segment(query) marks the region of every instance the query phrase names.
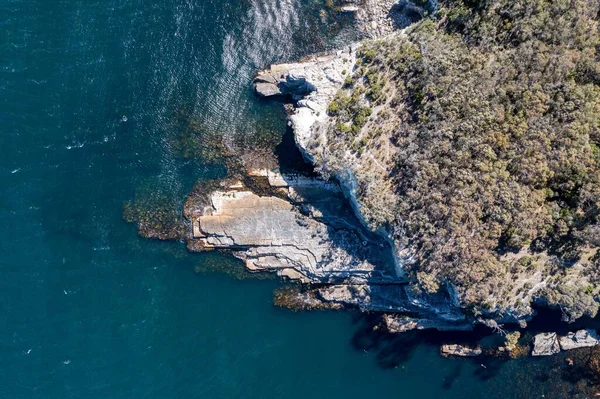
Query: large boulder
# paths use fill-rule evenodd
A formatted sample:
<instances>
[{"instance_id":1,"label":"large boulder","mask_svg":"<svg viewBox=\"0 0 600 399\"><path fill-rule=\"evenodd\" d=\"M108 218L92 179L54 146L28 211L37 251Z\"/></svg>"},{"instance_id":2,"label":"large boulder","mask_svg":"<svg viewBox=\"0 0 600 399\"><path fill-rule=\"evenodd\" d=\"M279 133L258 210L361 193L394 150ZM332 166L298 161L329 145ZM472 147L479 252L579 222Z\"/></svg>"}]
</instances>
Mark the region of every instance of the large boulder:
<instances>
[{"instance_id":1,"label":"large boulder","mask_svg":"<svg viewBox=\"0 0 600 399\"><path fill-rule=\"evenodd\" d=\"M264 82L256 82L254 86L256 94L261 97L268 97L275 96L283 94L281 90L278 85L279 84L274 83Z\"/></svg>"},{"instance_id":2,"label":"large boulder","mask_svg":"<svg viewBox=\"0 0 600 399\"><path fill-rule=\"evenodd\" d=\"M541 333L534 336L533 343L534 347L532 352L532 356L547 356L555 354L560 352L560 347L557 334L555 333Z\"/></svg>"},{"instance_id":3,"label":"large boulder","mask_svg":"<svg viewBox=\"0 0 600 399\"><path fill-rule=\"evenodd\" d=\"M315 79L315 72L321 72L321 67L320 62L327 62L331 61L332 57L323 57L315 59L315 61L305 63L272 65L269 69L259 72L254 80L254 88L257 95L261 97L268 97L286 95L290 95L297 101L318 88L310 81Z\"/></svg>"},{"instance_id":4,"label":"large boulder","mask_svg":"<svg viewBox=\"0 0 600 399\"><path fill-rule=\"evenodd\" d=\"M568 350L598 345L599 341L599 337L595 331L590 329L585 330L580 330L574 333L572 332L568 333L566 337L560 337L559 342L562 350Z\"/></svg>"}]
</instances>

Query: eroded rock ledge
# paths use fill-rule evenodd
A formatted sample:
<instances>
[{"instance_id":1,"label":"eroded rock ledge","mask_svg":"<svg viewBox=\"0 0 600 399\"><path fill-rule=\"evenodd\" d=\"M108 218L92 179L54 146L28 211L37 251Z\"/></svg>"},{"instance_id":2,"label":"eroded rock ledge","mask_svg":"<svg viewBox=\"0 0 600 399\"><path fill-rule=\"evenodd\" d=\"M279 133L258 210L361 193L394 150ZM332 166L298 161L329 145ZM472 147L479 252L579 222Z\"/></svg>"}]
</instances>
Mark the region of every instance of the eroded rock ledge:
<instances>
[{"instance_id":1,"label":"eroded rock ledge","mask_svg":"<svg viewBox=\"0 0 600 399\"><path fill-rule=\"evenodd\" d=\"M383 241L365 237L371 233L364 231L347 215L338 215L333 207L343 207L340 190L335 184L302 177L284 176L268 172L267 177L271 187L284 194L284 198L276 196L260 196L251 191L240 182L225 184L223 188L210 193L207 203L191 211L193 227L193 238L190 242L190 248L199 250L222 249L233 250L235 255L244 260L249 271L275 271L279 274L306 283L341 283L354 284L375 283L380 284L401 282L385 258L391 254Z\"/></svg>"},{"instance_id":2,"label":"eroded rock ledge","mask_svg":"<svg viewBox=\"0 0 600 399\"><path fill-rule=\"evenodd\" d=\"M275 171L265 170L251 172L254 183L265 188L259 195L241 181L225 180L205 191L199 190L191 194L185 205L185 213L192 223L192 235L187 239L188 248L193 251L227 250L244 261L250 272L275 272L280 276L309 285L305 290L291 290L283 301L296 308L329 308L352 307L370 311L398 312L416 317L421 321L420 328L468 329L472 324L447 297L423 294L407 284L406 277L395 268L391 247L385 239L367 230L355 216L337 183L295 175L282 175Z\"/></svg>"},{"instance_id":3,"label":"eroded rock ledge","mask_svg":"<svg viewBox=\"0 0 600 399\"><path fill-rule=\"evenodd\" d=\"M352 44L345 49L326 54L317 55L298 63L280 64L272 65L267 69L259 72L254 80L254 89L259 97L290 96L295 102L294 106L289 115L289 120L294 130L295 139L299 149L309 162L314 162L314 157L308 149L309 144L314 138L317 126L326 124L330 121L327 112L328 106L344 83L345 78L350 75L356 61L356 53L357 45ZM325 139L324 135L321 140Z\"/></svg>"}]
</instances>

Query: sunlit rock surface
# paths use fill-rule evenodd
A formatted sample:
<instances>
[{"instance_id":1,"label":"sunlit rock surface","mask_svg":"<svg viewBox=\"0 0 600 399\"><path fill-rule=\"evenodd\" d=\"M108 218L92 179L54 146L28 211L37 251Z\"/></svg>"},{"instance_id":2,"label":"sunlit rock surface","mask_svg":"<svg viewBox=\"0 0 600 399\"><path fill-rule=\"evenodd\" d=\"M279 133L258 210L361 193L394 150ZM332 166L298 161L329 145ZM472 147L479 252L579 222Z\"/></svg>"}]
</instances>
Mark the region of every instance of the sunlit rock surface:
<instances>
[{"instance_id":1,"label":"sunlit rock surface","mask_svg":"<svg viewBox=\"0 0 600 399\"><path fill-rule=\"evenodd\" d=\"M556 333L542 333L535 335L533 341L533 345L532 356L547 356L555 354L560 352L560 349L558 337Z\"/></svg>"},{"instance_id":2,"label":"sunlit rock surface","mask_svg":"<svg viewBox=\"0 0 600 399\"><path fill-rule=\"evenodd\" d=\"M471 357L478 356L482 354L482 349L478 347L474 347L474 348L462 345L451 344L449 345L442 345L440 351L443 356L450 356Z\"/></svg>"},{"instance_id":3,"label":"sunlit rock surface","mask_svg":"<svg viewBox=\"0 0 600 399\"><path fill-rule=\"evenodd\" d=\"M566 335L568 336L561 337L559 338L560 348L563 350L568 350L586 347L590 347L598 345L599 341L599 337L595 331L590 329L580 330L576 332L571 332Z\"/></svg>"},{"instance_id":4,"label":"sunlit rock surface","mask_svg":"<svg viewBox=\"0 0 600 399\"><path fill-rule=\"evenodd\" d=\"M251 191L240 182L233 182L224 187L209 193L204 204L188 211L192 217L193 235L189 247L195 250L227 249L243 260L250 271L272 271L289 278L307 283L398 284L403 282L390 265L391 253L386 243L362 228L354 219L351 212L343 212L343 197L337 185L319 180L296 176L283 176L277 173L266 173L267 180L275 195L261 196Z\"/></svg>"}]
</instances>

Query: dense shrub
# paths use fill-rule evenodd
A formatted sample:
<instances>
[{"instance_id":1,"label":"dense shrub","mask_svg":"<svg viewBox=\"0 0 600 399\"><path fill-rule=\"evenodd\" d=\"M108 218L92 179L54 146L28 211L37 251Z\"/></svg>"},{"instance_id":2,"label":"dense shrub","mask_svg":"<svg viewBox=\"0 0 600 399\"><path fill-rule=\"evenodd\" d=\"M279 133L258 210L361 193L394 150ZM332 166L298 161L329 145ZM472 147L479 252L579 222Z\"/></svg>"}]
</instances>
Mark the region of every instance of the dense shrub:
<instances>
[{"instance_id":1,"label":"dense shrub","mask_svg":"<svg viewBox=\"0 0 600 399\"><path fill-rule=\"evenodd\" d=\"M437 20L425 20L411 27L406 35L364 44L359 62L367 99L375 102L382 93L381 81L394 86L394 98L387 100L385 111L393 114L398 122L389 137L395 151L389 178L396 203L387 203L387 219L370 220L375 225L390 228L399 242L405 238L414 250L411 267L415 277L432 290L451 282L464 302L501 311L512 304L501 303L519 277L537 267L548 275L561 276L544 289L549 302L561 305L575 316L596 311L593 297L598 285L566 288L560 282L570 273L568 268L599 247L600 183L600 62L599 4L597 0L501 0L459 1L443 1ZM349 115L343 119L367 130L363 135L370 138L379 126L366 123L370 112L357 101L346 100L344 108ZM598 262L585 262L584 278L598 284ZM363 204L375 202L368 190L357 191ZM554 255L536 260L506 253L530 255L537 252ZM358 148L370 147L364 139ZM365 178L358 184L369 185ZM349 137L349 146L357 144Z\"/></svg>"}]
</instances>

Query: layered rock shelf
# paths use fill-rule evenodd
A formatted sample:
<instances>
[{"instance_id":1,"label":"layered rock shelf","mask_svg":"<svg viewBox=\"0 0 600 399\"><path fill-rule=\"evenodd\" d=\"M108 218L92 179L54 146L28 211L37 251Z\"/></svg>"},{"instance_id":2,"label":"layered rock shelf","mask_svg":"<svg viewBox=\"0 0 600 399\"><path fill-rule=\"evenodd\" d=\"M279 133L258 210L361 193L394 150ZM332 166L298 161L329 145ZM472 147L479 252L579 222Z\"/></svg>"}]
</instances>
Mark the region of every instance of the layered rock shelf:
<instances>
[{"instance_id":1,"label":"layered rock shelf","mask_svg":"<svg viewBox=\"0 0 600 399\"><path fill-rule=\"evenodd\" d=\"M281 276L311 286L308 290L295 292L289 302L303 308L352 307L370 311L397 312L413 315L419 322L412 328L468 329L471 325L459 309L442 296L424 294L413 290L402 273L398 273L393 258L392 249L386 240L366 229L356 217L337 183L296 175L283 175L274 170L256 170L249 173L255 181L261 181L267 189L261 194L256 193L239 180L224 180L214 189L207 192L192 193L186 203L185 213L192 222L192 233L188 241L188 248L193 251L227 250L244 261L247 269L252 272L273 272Z\"/></svg>"},{"instance_id":2,"label":"layered rock shelf","mask_svg":"<svg viewBox=\"0 0 600 399\"><path fill-rule=\"evenodd\" d=\"M193 247L204 250L217 249L232 249L235 255L243 259L249 271L274 271L283 276L306 283L350 283L354 284L375 283L402 283L389 264L390 252L384 242L365 238L368 232L360 231L359 226L350 219L344 220L343 215L333 215L328 207L341 201L341 193L335 184L307 179L292 178L276 175L270 181L286 193L288 200L273 196L260 196L250 191L240 183L234 183L210 194L209 204L193 213Z\"/></svg>"},{"instance_id":3,"label":"layered rock shelf","mask_svg":"<svg viewBox=\"0 0 600 399\"><path fill-rule=\"evenodd\" d=\"M462 345L452 344L447 345L442 345L440 351L443 356L452 356L467 357L471 357L478 356L482 354L482 349L479 347L470 347Z\"/></svg>"}]
</instances>

